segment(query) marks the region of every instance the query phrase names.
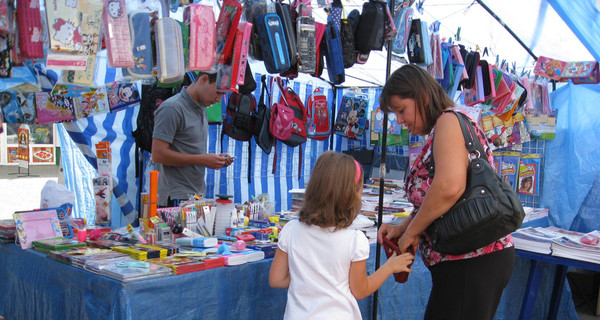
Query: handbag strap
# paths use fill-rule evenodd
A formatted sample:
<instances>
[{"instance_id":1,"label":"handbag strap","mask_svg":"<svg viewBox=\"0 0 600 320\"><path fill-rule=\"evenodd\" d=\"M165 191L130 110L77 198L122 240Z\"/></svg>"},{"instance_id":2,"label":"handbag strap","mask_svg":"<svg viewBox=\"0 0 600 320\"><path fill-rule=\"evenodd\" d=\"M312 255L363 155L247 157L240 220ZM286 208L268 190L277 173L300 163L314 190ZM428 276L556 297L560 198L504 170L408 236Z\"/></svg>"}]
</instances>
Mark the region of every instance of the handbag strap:
<instances>
[{"instance_id":1,"label":"handbag strap","mask_svg":"<svg viewBox=\"0 0 600 320\"><path fill-rule=\"evenodd\" d=\"M465 141L465 145L469 154L470 161L481 156L486 154L476 133L475 129L466 115L461 112L453 110L452 110L446 112L453 112L458 118ZM429 174L429 178L432 179L434 175L435 171L435 167L433 151L433 144L432 142L431 151L431 159L427 167ZM489 162L486 155L483 159ZM476 157L472 157L471 155L477 155Z\"/></svg>"}]
</instances>

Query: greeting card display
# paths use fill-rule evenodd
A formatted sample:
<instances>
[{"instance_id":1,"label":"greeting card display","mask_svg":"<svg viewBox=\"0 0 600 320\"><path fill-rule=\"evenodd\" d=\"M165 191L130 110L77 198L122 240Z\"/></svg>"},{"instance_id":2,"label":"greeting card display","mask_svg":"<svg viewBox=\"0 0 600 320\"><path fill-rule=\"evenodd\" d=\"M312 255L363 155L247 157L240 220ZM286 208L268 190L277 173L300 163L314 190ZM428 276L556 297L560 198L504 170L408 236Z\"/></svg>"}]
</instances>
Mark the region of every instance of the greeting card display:
<instances>
[{"instance_id":1,"label":"greeting card display","mask_svg":"<svg viewBox=\"0 0 600 320\"><path fill-rule=\"evenodd\" d=\"M22 249L29 249L33 247L33 241L58 237L62 237L63 234L61 228L58 218L57 211L54 209L40 209L42 210L14 212L13 217L17 232Z\"/></svg>"}]
</instances>

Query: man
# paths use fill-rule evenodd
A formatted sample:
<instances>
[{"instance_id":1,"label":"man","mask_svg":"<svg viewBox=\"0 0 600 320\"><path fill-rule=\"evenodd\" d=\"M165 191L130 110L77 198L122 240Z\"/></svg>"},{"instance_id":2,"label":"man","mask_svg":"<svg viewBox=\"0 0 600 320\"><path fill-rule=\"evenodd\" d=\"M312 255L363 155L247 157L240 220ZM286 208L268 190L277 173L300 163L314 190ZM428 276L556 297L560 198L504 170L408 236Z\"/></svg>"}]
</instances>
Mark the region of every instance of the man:
<instances>
[{"instance_id":1,"label":"man","mask_svg":"<svg viewBox=\"0 0 600 320\"><path fill-rule=\"evenodd\" d=\"M158 186L159 206L177 206L180 201L186 200L196 194L205 194L206 190L205 175L205 168L218 169L228 166L233 162L233 158L226 154L207 154L208 132L208 122L205 108L221 100L223 94L216 91L216 74L212 73L200 72L195 81L188 86L183 88L180 93L168 99L159 106L155 113L152 147L152 160L157 163L160 174Z\"/></svg>"}]
</instances>

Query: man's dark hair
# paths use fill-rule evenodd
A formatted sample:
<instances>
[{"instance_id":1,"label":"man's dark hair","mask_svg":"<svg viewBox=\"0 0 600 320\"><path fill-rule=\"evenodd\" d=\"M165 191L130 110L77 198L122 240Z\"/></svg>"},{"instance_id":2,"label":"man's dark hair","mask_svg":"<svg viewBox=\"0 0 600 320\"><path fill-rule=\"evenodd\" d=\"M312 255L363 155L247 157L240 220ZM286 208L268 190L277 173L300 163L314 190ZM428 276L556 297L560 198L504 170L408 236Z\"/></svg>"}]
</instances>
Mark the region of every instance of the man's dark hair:
<instances>
[{"instance_id":1,"label":"man's dark hair","mask_svg":"<svg viewBox=\"0 0 600 320\"><path fill-rule=\"evenodd\" d=\"M203 75L208 75L209 79L209 83L215 83L217 78L217 76L216 72L210 72L202 71L198 71L196 77L196 81Z\"/></svg>"}]
</instances>

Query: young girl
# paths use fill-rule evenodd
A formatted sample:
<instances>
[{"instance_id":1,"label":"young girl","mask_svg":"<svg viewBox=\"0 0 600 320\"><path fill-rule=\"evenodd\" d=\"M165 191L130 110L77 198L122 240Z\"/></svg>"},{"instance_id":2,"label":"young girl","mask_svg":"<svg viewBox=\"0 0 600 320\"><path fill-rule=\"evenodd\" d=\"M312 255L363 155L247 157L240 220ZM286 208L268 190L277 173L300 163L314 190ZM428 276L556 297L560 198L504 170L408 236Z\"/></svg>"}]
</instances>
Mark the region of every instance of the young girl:
<instances>
[{"instance_id":1,"label":"young girl","mask_svg":"<svg viewBox=\"0 0 600 320\"><path fill-rule=\"evenodd\" d=\"M360 211L363 175L360 165L350 156L328 150L320 156L315 164L305 193L304 202L299 214L299 220L292 220L285 225L279 236L278 247L270 270L269 281L271 288L289 288L284 319L362 319L357 300L368 296L378 289L391 274L403 271L412 272L408 267L414 260L414 256L408 252L399 256L394 254L384 265L368 277L365 265L369 254L369 242L365 235L359 230L348 229Z\"/></svg>"}]
</instances>

